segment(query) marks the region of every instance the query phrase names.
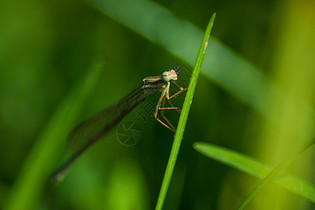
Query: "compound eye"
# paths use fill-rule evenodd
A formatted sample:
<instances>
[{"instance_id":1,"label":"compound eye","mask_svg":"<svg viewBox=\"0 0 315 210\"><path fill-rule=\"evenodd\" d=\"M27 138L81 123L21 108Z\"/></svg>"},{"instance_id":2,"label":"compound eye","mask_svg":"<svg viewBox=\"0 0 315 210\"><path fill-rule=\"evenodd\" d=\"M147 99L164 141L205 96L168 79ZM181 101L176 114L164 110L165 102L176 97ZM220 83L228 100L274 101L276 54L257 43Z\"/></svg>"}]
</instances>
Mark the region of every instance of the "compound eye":
<instances>
[{"instance_id":1,"label":"compound eye","mask_svg":"<svg viewBox=\"0 0 315 210\"><path fill-rule=\"evenodd\" d=\"M180 71L180 67L178 66L176 66L172 69L177 73L181 72Z\"/></svg>"}]
</instances>

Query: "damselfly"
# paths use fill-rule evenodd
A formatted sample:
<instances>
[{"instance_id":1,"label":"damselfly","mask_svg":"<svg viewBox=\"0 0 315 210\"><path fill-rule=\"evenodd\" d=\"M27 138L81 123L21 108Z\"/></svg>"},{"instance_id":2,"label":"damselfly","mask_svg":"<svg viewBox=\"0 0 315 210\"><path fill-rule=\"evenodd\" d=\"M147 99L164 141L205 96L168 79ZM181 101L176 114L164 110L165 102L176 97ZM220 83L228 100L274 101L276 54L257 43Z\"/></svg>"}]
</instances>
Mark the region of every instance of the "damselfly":
<instances>
[{"instance_id":1,"label":"damselfly","mask_svg":"<svg viewBox=\"0 0 315 210\"><path fill-rule=\"evenodd\" d=\"M68 143L73 144L80 143L81 146L52 174L51 181L55 182L61 180L64 172L76 158L80 155L90 146L98 140L127 115L132 110L140 103L150 96L158 91L162 92L153 114L155 119L171 131L175 132L175 128L164 114L164 110L175 110L180 113L180 109L172 104L170 100L187 89L182 87L176 83L177 76L180 72L180 67L176 66L172 70L166 71L160 76L153 76L144 78L141 86L133 90L122 99L120 101L94 116L94 117L78 125L70 134L68 138ZM172 82L180 89L174 94L170 96L170 86ZM165 107L165 100L170 105ZM162 118L161 120L159 117L159 113Z\"/></svg>"}]
</instances>

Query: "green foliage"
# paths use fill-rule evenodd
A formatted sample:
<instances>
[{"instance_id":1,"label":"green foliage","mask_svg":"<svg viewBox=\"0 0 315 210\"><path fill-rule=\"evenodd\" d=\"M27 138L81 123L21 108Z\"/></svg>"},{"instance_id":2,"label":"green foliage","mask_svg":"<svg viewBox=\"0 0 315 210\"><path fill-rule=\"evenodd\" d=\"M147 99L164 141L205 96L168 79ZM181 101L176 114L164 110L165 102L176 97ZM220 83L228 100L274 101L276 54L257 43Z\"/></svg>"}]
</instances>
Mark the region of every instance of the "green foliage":
<instances>
[{"instance_id":1,"label":"green foliage","mask_svg":"<svg viewBox=\"0 0 315 210\"><path fill-rule=\"evenodd\" d=\"M0 8L0 175L0 209L153 209L160 197L159 208L170 209L236 209L248 194L252 192L257 180L206 159L192 149L191 145L195 140L227 147L249 154L247 172L262 179L271 170L249 160L258 159L265 164L275 166L314 134L314 68L315 31L314 26L314 2L291 0L286 3L260 0L252 1L151 1L135 0L31 1L0 1ZM195 60L210 13L218 13L203 62L188 120L183 118L188 115L188 105L184 107L179 123L173 150L172 145L173 134L162 126L149 120L153 112L147 114L139 107L121 122L122 127L130 122L135 123L137 132L128 131L129 135L138 137L137 145L123 145L118 137L120 129L115 129L90 148L71 166L64 181L55 186L49 186L46 180L67 154L65 142L68 133L79 123L116 102L132 89L140 85L143 78L160 74L176 65L195 66ZM296 210L313 208L314 204L310 201L312 188L302 180L314 180L313 153L310 149L285 168L285 174L291 174L302 179L287 175L285 179L271 178L282 170L276 169L267 178L282 186L269 185L250 202L249 208L257 210L274 209ZM178 114L169 110L167 117L175 125L178 120ZM164 172L171 150L170 171ZM91 66L91 62L96 57L104 61L104 65L96 62ZM164 174L167 180L159 197L160 189ZM301 183L302 188L293 189L292 184ZM229 157L229 152L220 155L221 159ZM267 183L265 178L259 188ZM196 89L189 86L189 92Z\"/></svg>"},{"instance_id":2,"label":"green foliage","mask_svg":"<svg viewBox=\"0 0 315 210\"><path fill-rule=\"evenodd\" d=\"M198 142L194 143L194 149L206 156L210 158L218 161L231 167L247 173L253 176L263 179L262 181L246 200L244 202L239 209L244 209L252 199L256 196L258 192L262 190L265 185L271 181L288 190L301 196L306 198L315 203L315 187L308 183L300 179L290 175L280 174L285 166L293 161L296 157L309 148L315 143L314 139L313 139L305 145L300 149L287 158L274 169L266 166L250 157L229 149L218 146L205 143Z\"/></svg>"}]
</instances>

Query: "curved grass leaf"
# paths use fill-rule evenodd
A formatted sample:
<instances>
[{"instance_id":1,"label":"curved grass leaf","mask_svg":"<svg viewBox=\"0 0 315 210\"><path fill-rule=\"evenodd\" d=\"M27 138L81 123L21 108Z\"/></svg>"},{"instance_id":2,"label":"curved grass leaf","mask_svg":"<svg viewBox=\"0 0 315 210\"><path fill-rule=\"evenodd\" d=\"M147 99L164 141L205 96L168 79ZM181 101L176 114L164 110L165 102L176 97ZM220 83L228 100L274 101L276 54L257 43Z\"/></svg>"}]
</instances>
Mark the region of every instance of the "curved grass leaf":
<instances>
[{"instance_id":1,"label":"curved grass leaf","mask_svg":"<svg viewBox=\"0 0 315 210\"><path fill-rule=\"evenodd\" d=\"M314 139L306 144L297 152L293 154L272 171L271 167L266 166L259 162L248 156L229 149L207 143L197 142L193 145L194 149L207 157L218 161L231 167L247 173L251 175L261 179L266 178L260 184L250 197L250 200L246 201L246 204L261 190L264 185L271 181L286 189L303 197L315 203L315 187L308 183L298 178L288 175L284 174L279 177L273 178L281 172L281 169L294 159L296 158L296 156L309 147L314 143ZM257 188L259 190L256 192Z\"/></svg>"}]
</instances>

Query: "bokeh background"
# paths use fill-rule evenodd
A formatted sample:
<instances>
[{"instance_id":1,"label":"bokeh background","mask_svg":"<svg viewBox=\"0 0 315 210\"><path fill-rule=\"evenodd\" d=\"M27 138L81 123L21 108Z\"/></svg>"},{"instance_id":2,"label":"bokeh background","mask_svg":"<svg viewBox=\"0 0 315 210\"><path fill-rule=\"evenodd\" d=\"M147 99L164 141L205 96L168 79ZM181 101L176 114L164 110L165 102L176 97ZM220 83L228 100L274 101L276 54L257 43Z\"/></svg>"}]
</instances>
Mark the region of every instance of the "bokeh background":
<instances>
[{"instance_id":1,"label":"bokeh background","mask_svg":"<svg viewBox=\"0 0 315 210\"><path fill-rule=\"evenodd\" d=\"M144 77L161 74L164 70L184 64L192 69L202 38L202 34L213 12L217 15L187 124L183 141L165 205L165 209L236 209L258 183L257 179L202 156L191 147L194 142L199 141L220 145L250 155L268 165L273 166L314 135L315 38L315 2L310 0L267 1L263 0L185 1L174 0L168 1L115 0L65 1L15 1L1 0L0 8L0 209L153 209L156 203L173 139L173 133L157 123L146 123L139 113L145 112L140 107L132 112L125 123L136 123L137 144L127 145L120 143L118 133L123 131L116 128L82 155L69 170L64 181L55 186L47 184L48 175L67 157L66 136L75 125L114 103L135 87L139 85ZM315 209L313 203L271 184L259 194L247 209ZM314 149L310 148L285 170L314 184ZM178 115L170 112L169 117L173 123L178 121Z\"/></svg>"}]
</instances>

